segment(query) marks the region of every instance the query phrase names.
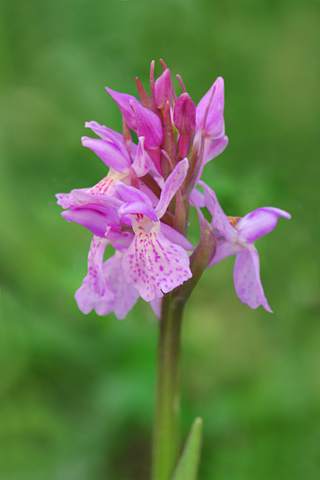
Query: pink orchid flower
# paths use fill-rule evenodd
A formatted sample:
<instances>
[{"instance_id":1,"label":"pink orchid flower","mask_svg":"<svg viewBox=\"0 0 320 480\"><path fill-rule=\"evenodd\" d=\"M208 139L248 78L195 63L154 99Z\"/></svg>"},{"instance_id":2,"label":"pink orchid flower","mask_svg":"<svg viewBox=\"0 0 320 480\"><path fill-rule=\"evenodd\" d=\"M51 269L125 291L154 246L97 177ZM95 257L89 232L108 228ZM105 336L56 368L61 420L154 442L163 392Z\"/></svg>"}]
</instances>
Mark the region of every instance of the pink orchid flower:
<instances>
[{"instance_id":1,"label":"pink orchid flower","mask_svg":"<svg viewBox=\"0 0 320 480\"><path fill-rule=\"evenodd\" d=\"M179 162L164 184L158 204L154 209L148 196L142 192L120 183L116 187L119 194L128 202L119 209L119 215L123 222L130 223L135 234L134 239L123 256L123 267L126 272L128 282L135 285L143 299L149 302L174 289L192 276L189 266L189 258L185 249L192 250L192 246L183 236L160 221L165 213L170 202L186 176L188 168L188 159Z\"/></svg>"},{"instance_id":2,"label":"pink orchid flower","mask_svg":"<svg viewBox=\"0 0 320 480\"><path fill-rule=\"evenodd\" d=\"M260 208L248 214L242 218L228 218L223 211L217 199L215 192L202 182L201 183L204 189L205 203L212 216L212 226L218 231L216 250L215 254L208 267L217 263L229 256L236 255L233 278L236 292L242 302L248 304L250 308L254 309L261 305L268 311L272 312L264 293L260 278L259 255L254 245L254 241L272 231L276 226L279 216L289 219L291 218L290 214L280 209L272 207L266 207Z\"/></svg>"}]
</instances>

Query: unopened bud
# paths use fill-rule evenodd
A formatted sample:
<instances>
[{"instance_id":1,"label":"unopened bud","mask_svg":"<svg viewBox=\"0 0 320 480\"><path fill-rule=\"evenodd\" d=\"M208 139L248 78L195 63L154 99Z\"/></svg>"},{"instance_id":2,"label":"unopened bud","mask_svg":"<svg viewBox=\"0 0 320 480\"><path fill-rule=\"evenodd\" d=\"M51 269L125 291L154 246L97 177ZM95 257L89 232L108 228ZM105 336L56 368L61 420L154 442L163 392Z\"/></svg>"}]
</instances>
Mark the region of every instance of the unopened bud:
<instances>
[{"instance_id":1,"label":"unopened bud","mask_svg":"<svg viewBox=\"0 0 320 480\"><path fill-rule=\"evenodd\" d=\"M167 67L159 78L155 81L155 92L156 104L159 109L164 109L167 101L172 105L176 98L176 96L171 80L170 71Z\"/></svg>"},{"instance_id":2,"label":"unopened bud","mask_svg":"<svg viewBox=\"0 0 320 480\"><path fill-rule=\"evenodd\" d=\"M191 133L195 130L196 109L194 104L191 98L188 93L183 93L178 99L174 107L174 113L173 117L175 126L180 133Z\"/></svg>"}]
</instances>

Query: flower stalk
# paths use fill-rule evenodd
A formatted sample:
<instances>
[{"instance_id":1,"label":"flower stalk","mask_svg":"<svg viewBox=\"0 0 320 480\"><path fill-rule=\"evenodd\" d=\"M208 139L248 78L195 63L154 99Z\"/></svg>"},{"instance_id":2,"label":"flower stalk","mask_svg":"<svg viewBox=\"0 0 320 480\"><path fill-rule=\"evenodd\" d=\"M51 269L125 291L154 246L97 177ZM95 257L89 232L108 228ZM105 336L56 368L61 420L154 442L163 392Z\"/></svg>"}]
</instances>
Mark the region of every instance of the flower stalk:
<instances>
[{"instance_id":1,"label":"flower stalk","mask_svg":"<svg viewBox=\"0 0 320 480\"><path fill-rule=\"evenodd\" d=\"M181 384L180 361L180 348L181 332L183 313L185 303L174 298L173 294L169 293L163 298L162 305L159 336L158 353L158 375L157 379L155 412L153 438L152 459L152 480L169 480L171 476L178 459L180 444L179 422L180 412L180 396Z\"/></svg>"}]
</instances>

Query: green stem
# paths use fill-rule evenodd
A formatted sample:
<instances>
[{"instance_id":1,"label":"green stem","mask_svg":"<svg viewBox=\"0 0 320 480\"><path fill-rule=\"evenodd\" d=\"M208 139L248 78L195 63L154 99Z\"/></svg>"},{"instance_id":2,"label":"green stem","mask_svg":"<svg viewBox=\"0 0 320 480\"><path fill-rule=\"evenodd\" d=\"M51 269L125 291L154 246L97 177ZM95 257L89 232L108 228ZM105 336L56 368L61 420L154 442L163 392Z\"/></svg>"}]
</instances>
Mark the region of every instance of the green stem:
<instances>
[{"instance_id":1,"label":"green stem","mask_svg":"<svg viewBox=\"0 0 320 480\"><path fill-rule=\"evenodd\" d=\"M184 303L173 298L173 294L168 294L163 298L160 325L159 345L158 356L158 374L153 439L152 462L152 480L169 480L177 461L179 453L179 424L180 402L180 337Z\"/></svg>"}]
</instances>

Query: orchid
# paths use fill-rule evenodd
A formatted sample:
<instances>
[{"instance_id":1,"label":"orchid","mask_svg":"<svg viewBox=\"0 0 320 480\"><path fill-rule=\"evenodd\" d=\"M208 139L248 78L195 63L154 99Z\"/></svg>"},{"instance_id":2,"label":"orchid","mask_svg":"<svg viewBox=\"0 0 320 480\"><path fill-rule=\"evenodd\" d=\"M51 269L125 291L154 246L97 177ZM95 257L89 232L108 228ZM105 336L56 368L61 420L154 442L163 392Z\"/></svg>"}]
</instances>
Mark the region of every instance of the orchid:
<instances>
[{"instance_id":1,"label":"orchid","mask_svg":"<svg viewBox=\"0 0 320 480\"><path fill-rule=\"evenodd\" d=\"M124 319L140 297L149 304L160 321L159 366L153 449L152 480L195 480L195 474L185 475L185 465L190 465L190 471L196 472L200 435L201 421L196 421L185 451L175 470L179 452L178 419L179 380L179 352L180 330L184 306L205 269L232 255L236 255L234 274L235 289L239 299L253 309L260 305L271 312L261 284L258 253L254 245L255 241L275 228L279 217L291 218L286 211L271 207L258 208L244 217L227 217L220 206L216 194L201 178L206 164L224 151L229 140L225 133L224 108L224 80L219 76L196 106L178 74L182 92L177 94L172 83L170 71L161 59L163 72L155 81L153 61L150 68L150 95L144 88L140 80L136 79L139 98L107 88L107 92L119 107L123 123L122 134L92 120L84 125L100 138L82 137L82 144L94 152L109 169L104 178L91 187L72 190L68 193L57 194L58 203L64 210L61 215L67 220L81 224L93 234L88 256L88 272L74 295L79 308L85 315L93 310L99 315L107 315L112 312L120 319ZM197 210L201 236L197 245L193 245L188 241L189 212L192 207ZM207 221L202 211L206 206L212 217L211 222ZM132 131L137 135L137 144L132 141ZM104 261L105 250L110 257Z\"/></svg>"},{"instance_id":2,"label":"orchid","mask_svg":"<svg viewBox=\"0 0 320 480\"><path fill-rule=\"evenodd\" d=\"M258 253L254 245L254 241L273 230L275 227L280 216L289 219L291 218L290 214L280 209L271 207L266 207L260 208L248 214L244 218L234 217L227 217L224 213L217 199L215 192L208 187L207 185L203 184L206 205L212 216L212 225L218 232L217 238L216 251L213 259L209 262L208 267L217 263L229 256L236 255L234 271L234 281L236 293L242 302L247 304L254 309L261 305L268 311L272 312L264 293L260 278L259 257Z\"/></svg>"},{"instance_id":3,"label":"orchid","mask_svg":"<svg viewBox=\"0 0 320 480\"><path fill-rule=\"evenodd\" d=\"M171 200L182 183L186 176L189 160L185 159L178 163L174 170L165 181L157 206L153 208L147 195L123 184L118 184L116 190L130 202L120 208L119 213L125 222L128 213L132 218L132 226L135 236L123 258L123 266L127 273L128 282L135 284L142 298L147 301L154 300L155 296L161 297L193 276L189 267L189 258L185 249L192 250L192 245L182 236L175 232L176 241L183 243L185 248L167 238L166 231L171 230L167 225L165 232L161 231L161 220Z\"/></svg>"}]
</instances>

